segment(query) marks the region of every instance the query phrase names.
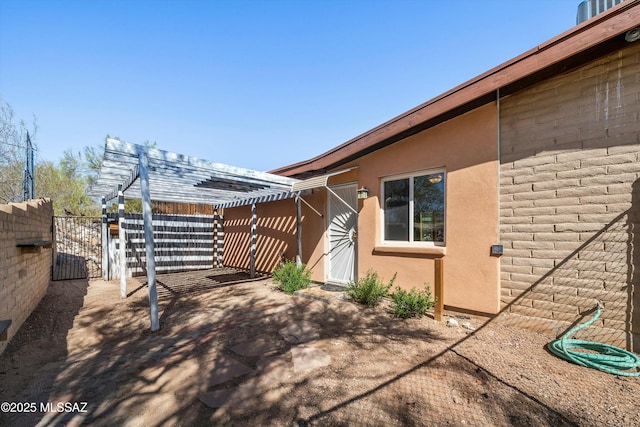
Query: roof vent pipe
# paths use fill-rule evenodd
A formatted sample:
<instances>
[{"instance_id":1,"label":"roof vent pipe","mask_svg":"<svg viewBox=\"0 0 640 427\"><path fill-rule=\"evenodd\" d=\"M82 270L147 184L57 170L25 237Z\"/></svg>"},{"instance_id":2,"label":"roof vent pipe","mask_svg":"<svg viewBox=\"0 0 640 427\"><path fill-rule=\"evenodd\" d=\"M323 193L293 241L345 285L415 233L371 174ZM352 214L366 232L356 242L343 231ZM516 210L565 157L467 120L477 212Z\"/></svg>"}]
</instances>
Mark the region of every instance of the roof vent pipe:
<instances>
[{"instance_id":1,"label":"roof vent pipe","mask_svg":"<svg viewBox=\"0 0 640 427\"><path fill-rule=\"evenodd\" d=\"M577 16L576 20L576 24L579 24L587 20L592 18L601 13L623 2L625 0L583 0L578 6Z\"/></svg>"}]
</instances>

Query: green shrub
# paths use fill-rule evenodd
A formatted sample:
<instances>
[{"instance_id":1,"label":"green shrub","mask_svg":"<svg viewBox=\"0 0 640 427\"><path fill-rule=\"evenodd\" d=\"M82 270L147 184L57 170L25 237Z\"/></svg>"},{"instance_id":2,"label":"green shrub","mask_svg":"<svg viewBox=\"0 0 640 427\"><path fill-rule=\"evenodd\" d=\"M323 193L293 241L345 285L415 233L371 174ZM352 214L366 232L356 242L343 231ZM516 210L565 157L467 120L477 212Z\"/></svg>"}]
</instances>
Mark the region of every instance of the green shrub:
<instances>
[{"instance_id":1,"label":"green shrub","mask_svg":"<svg viewBox=\"0 0 640 427\"><path fill-rule=\"evenodd\" d=\"M294 261L286 261L282 266L275 269L272 274L273 281L277 283L280 290L290 295L294 293L296 290L303 289L309 286L310 282L311 271L303 263L299 268Z\"/></svg>"},{"instance_id":2,"label":"green shrub","mask_svg":"<svg viewBox=\"0 0 640 427\"><path fill-rule=\"evenodd\" d=\"M391 297L392 299L392 309L395 315L402 318L420 317L426 314L427 310L435 305L435 301L432 297L431 291L429 287L427 287L423 290L419 290L414 287L409 292L398 287Z\"/></svg>"},{"instance_id":3,"label":"green shrub","mask_svg":"<svg viewBox=\"0 0 640 427\"><path fill-rule=\"evenodd\" d=\"M387 296L390 289L397 275L395 274L387 286L386 286L378 276L377 272L370 270L367 273L366 277L359 279L357 283L353 283L348 286L346 292L347 297L359 303L372 307L376 306L381 298Z\"/></svg>"}]
</instances>

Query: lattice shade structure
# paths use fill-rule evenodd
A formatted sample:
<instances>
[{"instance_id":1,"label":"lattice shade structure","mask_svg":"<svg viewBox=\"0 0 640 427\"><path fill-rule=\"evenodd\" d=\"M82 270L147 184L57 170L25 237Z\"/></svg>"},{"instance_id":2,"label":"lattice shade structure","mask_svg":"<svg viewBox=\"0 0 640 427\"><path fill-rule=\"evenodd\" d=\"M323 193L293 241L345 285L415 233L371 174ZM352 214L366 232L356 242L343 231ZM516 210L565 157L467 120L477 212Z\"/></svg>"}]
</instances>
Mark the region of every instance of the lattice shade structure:
<instances>
[{"instance_id":1,"label":"lattice shade structure","mask_svg":"<svg viewBox=\"0 0 640 427\"><path fill-rule=\"evenodd\" d=\"M301 211L302 193L310 189L324 187L357 215L357 211L326 185L329 177L347 172L354 168L329 173L302 181L287 177L222 164L124 142L109 138L106 142L103 160L98 179L89 191L90 195L102 197L103 266L108 264L106 243L108 230L106 210L106 201L118 198L118 238L121 243L126 241L124 230L124 209L125 191L130 197L142 199L144 244L149 295L151 326L152 331L159 329L155 250L151 201L209 204L219 209L251 205L250 277L255 277L256 243L256 204L296 197L296 210L297 262L301 264L301 230L302 216ZM120 250L120 289L122 298L126 297L126 263L125 250ZM311 206L307 204L315 212L322 215Z\"/></svg>"},{"instance_id":2,"label":"lattice shade structure","mask_svg":"<svg viewBox=\"0 0 640 427\"><path fill-rule=\"evenodd\" d=\"M252 220L250 257L251 261L250 277L255 276L256 238L256 204L295 197L291 187L299 180L208 161L150 148L109 138L106 142L104 155L98 179L89 191L90 195L102 197L103 266L107 264L106 255L107 230L106 201L118 198L119 239L122 248L126 238L124 232L124 192L142 200L144 239L149 296L151 325L152 332L160 328L156 279L156 260L151 207L151 200L170 202L210 204L218 208L252 205ZM125 250L120 250L120 289L122 298L126 297L126 267Z\"/></svg>"},{"instance_id":3,"label":"lattice shade structure","mask_svg":"<svg viewBox=\"0 0 640 427\"><path fill-rule=\"evenodd\" d=\"M139 199L141 192L139 174L139 157L142 152L147 156L148 161L150 196L152 200L160 201L209 204L218 207L239 206L294 197L290 187L299 180L208 161L183 155L150 148L113 139L107 139L103 161L99 176L95 184L89 189L89 194L110 200L116 198L119 184L123 184L123 191Z\"/></svg>"}]
</instances>

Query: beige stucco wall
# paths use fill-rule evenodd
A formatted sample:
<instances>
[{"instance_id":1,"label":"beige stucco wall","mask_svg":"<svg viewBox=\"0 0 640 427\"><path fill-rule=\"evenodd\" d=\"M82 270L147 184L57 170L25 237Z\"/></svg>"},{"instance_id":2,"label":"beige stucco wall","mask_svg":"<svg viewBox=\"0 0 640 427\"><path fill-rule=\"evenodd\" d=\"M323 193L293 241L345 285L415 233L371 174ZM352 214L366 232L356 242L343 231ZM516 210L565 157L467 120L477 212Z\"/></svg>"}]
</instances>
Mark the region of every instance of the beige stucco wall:
<instances>
[{"instance_id":1,"label":"beige stucco wall","mask_svg":"<svg viewBox=\"0 0 640 427\"><path fill-rule=\"evenodd\" d=\"M637 266L639 258L637 228L640 223L640 59L640 43L633 43L624 49L575 70L553 78L502 100L500 117L501 129L501 239L506 243L502 266L502 303L509 322L560 335L573 323L588 320L597 299L604 303L604 311L596 324L581 333L580 338L605 342L637 350L640 333L639 293L635 288L638 282Z\"/></svg>"},{"instance_id":2,"label":"beige stucco wall","mask_svg":"<svg viewBox=\"0 0 640 427\"><path fill-rule=\"evenodd\" d=\"M302 203L303 222L302 227L302 257L303 261L312 271L312 280L319 282L325 282L325 271L326 254L325 245L326 217L326 190L322 189L315 189L305 193L304 200L323 216L321 217L304 203Z\"/></svg>"},{"instance_id":3,"label":"beige stucco wall","mask_svg":"<svg viewBox=\"0 0 640 427\"><path fill-rule=\"evenodd\" d=\"M340 168L358 166L356 170L330 178L328 185L350 182L369 188L369 199L359 201L357 274L362 277L372 268L387 281L397 272L396 285L406 289L434 286L434 258L445 257L445 304L450 308L485 313L496 313L499 308L499 258L490 256L490 246L498 242L498 198L497 125L496 104L489 104L380 150L376 151ZM446 172L446 247L414 249L381 246L379 197L382 177L432 168L444 168ZM295 203L291 200L258 205L258 270L270 271L274 262L263 262L263 258L273 261L281 251L285 251L289 259L295 257ZM327 224L326 189L316 189L304 194L304 200L322 214L322 218L306 205L302 204L303 222L302 233L303 249L303 260L312 270L312 279L323 283L326 279L327 247L325 230ZM249 206L225 210L225 265L248 268L250 210Z\"/></svg>"},{"instance_id":4,"label":"beige stucco wall","mask_svg":"<svg viewBox=\"0 0 640 427\"><path fill-rule=\"evenodd\" d=\"M371 267L387 280L397 273L396 284L403 288L422 287L426 284L434 288L434 258L444 256L445 274L445 305L454 308L485 313L497 313L499 309L499 258L490 256L490 246L498 242L498 198L497 123L496 104L492 103L365 156L347 166L358 166L357 173L358 187L369 187L369 198L360 202L358 229L358 273L362 278ZM408 249L381 246L380 206L381 177L440 167L446 168L446 249ZM340 180L347 181L352 178L339 176Z\"/></svg>"},{"instance_id":5,"label":"beige stucco wall","mask_svg":"<svg viewBox=\"0 0 640 427\"><path fill-rule=\"evenodd\" d=\"M294 259L296 254L295 233L295 203L292 199L280 201L256 204L256 270L262 272L271 272L278 264L283 256L287 259ZM224 210L224 266L249 269L250 265L250 240L251 218L251 206L243 206Z\"/></svg>"},{"instance_id":6,"label":"beige stucco wall","mask_svg":"<svg viewBox=\"0 0 640 427\"><path fill-rule=\"evenodd\" d=\"M257 223L256 228L256 267L257 271L270 273L279 263L283 255L285 259L295 260L297 250L296 229L296 208L294 199L256 204ZM224 266L249 269L250 261L250 240L251 206L224 209ZM312 279L318 281L324 281L324 250L322 244L324 233L324 218L317 215L306 205L302 203L302 261L312 268ZM324 196L323 191L316 190L305 196L305 200L321 212L323 212Z\"/></svg>"}]
</instances>

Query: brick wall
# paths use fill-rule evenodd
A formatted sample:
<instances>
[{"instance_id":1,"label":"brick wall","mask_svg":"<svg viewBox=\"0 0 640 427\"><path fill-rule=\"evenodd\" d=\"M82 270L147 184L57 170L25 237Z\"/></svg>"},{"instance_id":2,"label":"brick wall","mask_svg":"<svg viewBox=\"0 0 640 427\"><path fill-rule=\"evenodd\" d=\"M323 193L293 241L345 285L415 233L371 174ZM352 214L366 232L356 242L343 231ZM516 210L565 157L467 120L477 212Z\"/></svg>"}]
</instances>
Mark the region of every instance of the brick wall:
<instances>
[{"instance_id":1,"label":"brick wall","mask_svg":"<svg viewBox=\"0 0 640 427\"><path fill-rule=\"evenodd\" d=\"M599 321L579 336L628 348L640 349L640 313L639 288L640 276L635 267L640 257L640 235L637 228L640 221L640 43L634 43L623 50L501 100L500 117L501 155L500 178L500 230L506 253L501 260L501 299L506 321L560 335L573 323L589 319L596 300L603 302L604 310Z\"/></svg>"},{"instance_id":2,"label":"brick wall","mask_svg":"<svg viewBox=\"0 0 640 427\"><path fill-rule=\"evenodd\" d=\"M37 241L52 241L51 231L53 214L53 208L50 200L45 199L5 205L0 205L0 319L11 319L12 323L8 332L9 340L0 342L0 355L4 350L8 342L42 299L46 292L49 282L51 271L52 249L43 247L29 248L20 248L16 244Z\"/></svg>"}]
</instances>

